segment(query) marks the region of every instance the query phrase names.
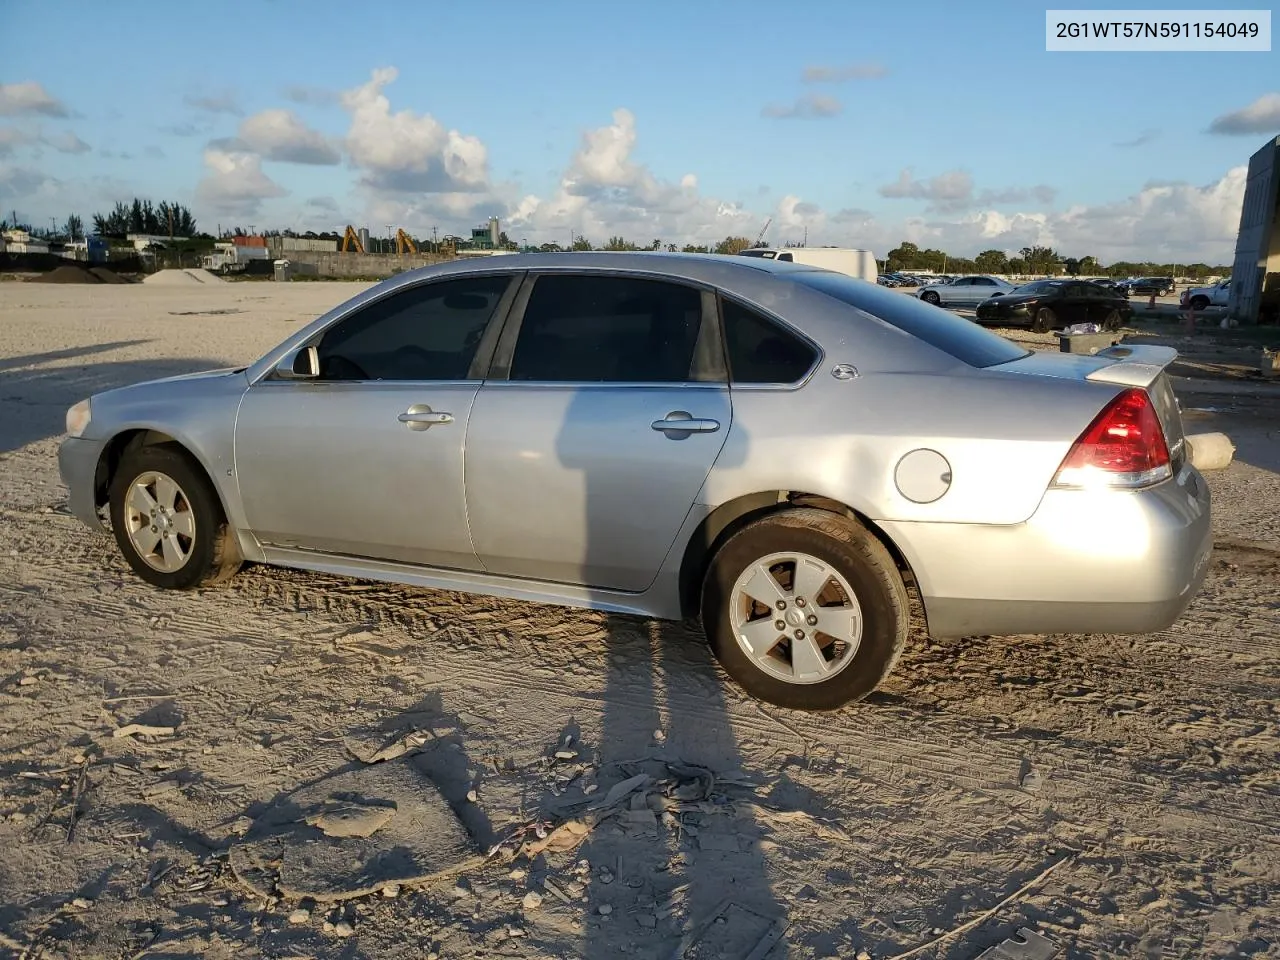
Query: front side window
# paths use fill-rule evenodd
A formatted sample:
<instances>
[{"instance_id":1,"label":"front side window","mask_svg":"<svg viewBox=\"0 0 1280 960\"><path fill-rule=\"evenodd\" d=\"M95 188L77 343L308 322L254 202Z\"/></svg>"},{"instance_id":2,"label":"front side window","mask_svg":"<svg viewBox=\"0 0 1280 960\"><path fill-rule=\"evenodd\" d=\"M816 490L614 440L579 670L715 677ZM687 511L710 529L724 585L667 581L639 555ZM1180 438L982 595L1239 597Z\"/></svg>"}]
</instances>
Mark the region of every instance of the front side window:
<instances>
[{"instance_id":1,"label":"front side window","mask_svg":"<svg viewBox=\"0 0 1280 960\"><path fill-rule=\"evenodd\" d=\"M321 380L340 381L363 380L416 381L467 380L482 336L512 278L509 274L502 276L469 277L425 283L388 296L356 311L327 330L317 345Z\"/></svg>"},{"instance_id":2,"label":"front side window","mask_svg":"<svg viewBox=\"0 0 1280 960\"><path fill-rule=\"evenodd\" d=\"M810 345L778 324L755 311L733 301L722 300L722 312L725 346L729 363L731 382L735 384L792 384L803 378L815 362L816 352Z\"/></svg>"},{"instance_id":3,"label":"front side window","mask_svg":"<svg viewBox=\"0 0 1280 960\"><path fill-rule=\"evenodd\" d=\"M663 383L693 381L695 356L702 322L702 302L699 290L664 281L614 276L548 275L537 278L524 313L511 361L511 381Z\"/></svg>"}]
</instances>

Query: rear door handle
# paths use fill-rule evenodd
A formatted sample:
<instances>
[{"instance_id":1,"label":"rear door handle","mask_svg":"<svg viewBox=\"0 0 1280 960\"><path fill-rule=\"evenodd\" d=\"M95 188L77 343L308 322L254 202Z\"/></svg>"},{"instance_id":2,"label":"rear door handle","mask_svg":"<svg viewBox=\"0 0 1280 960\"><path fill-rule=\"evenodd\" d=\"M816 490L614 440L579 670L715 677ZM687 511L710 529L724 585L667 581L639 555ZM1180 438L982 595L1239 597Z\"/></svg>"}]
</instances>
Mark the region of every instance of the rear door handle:
<instances>
[{"instance_id":1,"label":"rear door handle","mask_svg":"<svg viewBox=\"0 0 1280 960\"><path fill-rule=\"evenodd\" d=\"M718 420L703 418L695 418L685 411L673 411L663 419L652 422L651 426L653 430L665 433L670 437L674 435L686 435L690 433L709 433L717 431L721 426Z\"/></svg>"},{"instance_id":2,"label":"rear door handle","mask_svg":"<svg viewBox=\"0 0 1280 960\"><path fill-rule=\"evenodd\" d=\"M454 417L451 413L432 411L428 404L416 404L397 416L398 421L407 425L409 429L418 431L425 430L434 425L447 424L453 422Z\"/></svg>"}]
</instances>

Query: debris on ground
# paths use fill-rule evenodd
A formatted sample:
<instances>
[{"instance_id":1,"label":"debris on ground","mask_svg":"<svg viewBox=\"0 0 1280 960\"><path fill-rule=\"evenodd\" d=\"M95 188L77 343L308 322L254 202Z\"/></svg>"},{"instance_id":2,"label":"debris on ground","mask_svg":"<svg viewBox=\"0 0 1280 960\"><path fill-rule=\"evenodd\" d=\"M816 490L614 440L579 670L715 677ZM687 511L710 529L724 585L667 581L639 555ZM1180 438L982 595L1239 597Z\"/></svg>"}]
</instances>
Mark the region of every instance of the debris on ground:
<instances>
[{"instance_id":1,"label":"debris on ground","mask_svg":"<svg viewBox=\"0 0 1280 960\"><path fill-rule=\"evenodd\" d=\"M283 797L258 818L243 839L231 846L229 861L236 880L261 897L311 898L319 902L334 902L369 895L389 886L420 885L452 875L480 861L464 828L434 784L406 761L363 767L321 779Z\"/></svg>"}]
</instances>

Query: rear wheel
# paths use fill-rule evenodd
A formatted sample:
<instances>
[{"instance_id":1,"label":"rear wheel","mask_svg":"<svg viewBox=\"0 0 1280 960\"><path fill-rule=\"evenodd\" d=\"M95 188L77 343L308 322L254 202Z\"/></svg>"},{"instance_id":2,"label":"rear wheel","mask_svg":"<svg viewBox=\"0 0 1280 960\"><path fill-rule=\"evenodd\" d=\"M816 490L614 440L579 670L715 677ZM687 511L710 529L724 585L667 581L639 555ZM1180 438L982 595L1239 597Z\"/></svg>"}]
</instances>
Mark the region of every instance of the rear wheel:
<instances>
[{"instance_id":1,"label":"rear wheel","mask_svg":"<svg viewBox=\"0 0 1280 960\"><path fill-rule=\"evenodd\" d=\"M1040 333L1048 332L1056 323L1056 315L1052 309L1048 307L1041 307L1036 310L1033 319L1032 328L1033 332Z\"/></svg>"},{"instance_id":2,"label":"rear wheel","mask_svg":"<svg viewBox=\"0 0 1280 960\"><path fill-rule=\"evenodd\" d=\"M936 306L940 305L941 300L939 294L934 291L927 291L921 294L921 299L928 303Z\"/></svg>"},{"instance_id":3,"label":"rear wheel","mask_svg":"<svg viewBox=\"0 0 1280 960\"><path fill-rule=\"evenodd\" d=\"M149 584L166 589L186 589L227 579L238 570L242 562L236 539L226 523L218 496L207 476L183 451L171 445L142 446L123 455L110 489L110 512L113 532L119 548L134 572Z\"/></svg>"},{"instance_id":4,"label":"rear wheel","mask_svg":"<svg viewBox=\"0 0 1280 960\"><path fill-rule=\"evenodd\" d=\"M817 509L795 509L756 521L732 536L716 554L703 587L702 618L712 648L725 671L753 696L780 706L808 710L834 709L870 694L890 671L905 643L909 622L907 595L894 561L882 544L865 529L843 516Z\"/></svg>"},{"instance_id":5,"label":"rear wheel","mask_svg":"<svg viewBox=\"0 0 1280 960\"><path fill-rule=\"evenodd\" d=\"M1114 331L1119 330L1122 324L1122 317L1118 310L1112 309L1105 317L1102 324L1103 329L1107 331Z\"/></svg>"}]
</instances>

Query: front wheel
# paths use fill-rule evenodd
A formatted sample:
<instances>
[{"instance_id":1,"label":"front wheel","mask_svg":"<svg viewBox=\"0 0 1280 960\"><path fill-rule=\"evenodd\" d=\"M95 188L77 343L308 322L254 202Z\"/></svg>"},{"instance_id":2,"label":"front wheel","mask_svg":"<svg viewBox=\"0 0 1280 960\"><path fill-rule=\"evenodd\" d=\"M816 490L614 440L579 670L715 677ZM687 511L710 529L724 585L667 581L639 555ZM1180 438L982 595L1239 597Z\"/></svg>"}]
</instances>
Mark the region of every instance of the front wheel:
<instances>
[{"instance_id":1,"label":"front wheel","mask_svg":"<svg viewBox=\"0 0 1280 960\"><path fill-rule=\"evenodd\" d=\"M1119 330L1122 324L1122 317L1118 310L1112 309L1103 320L1102 327L1105 331L1114 331Z\"/></svg>"},{"instance_id":2,"label":"front wheel","mask_svg":"<svg viewBox=\"0 0 1280 960\"><path fill-rule=\"evenodd\" d=\"M1040 307L1035 312L1032 325L1032 331L1036 333L1046 333L1053 327L1056 322L1056 315L1052 309L1048 307Z\"/></svg>"},{"instance_id":3,"label":"front wheel","mask_svg":"<svg viewBox=\"0 0 1280 960\"><path fill-rule=\"evenodd\" d=\"M793 509L753 522L732 536L717 553L707 575L702 598L702 620L714 653L725 671L752 695L778 706L807 710L831 710L864 697L886 677L903 649L909 625L907 594L897 567L885 547L868 531L847 518L821 509Z\"/></svg>"},{"instance_id":4,"label":"front wheel","mask_svg":"<svg viewBox=\"0 0 1280 960\"><path fill-rule=\"evenodd\" d=\"M187 589L228 579L242 564L237 540L226 522L218 496L207 476L185 453L169 445L140 446L123 456L110 488L110 511L113 534L123 555L138 577L155 586L168 589Z\"/></svg>"},{"instance_id":5,"label":"front wheel","mask_svg":"<svg viewBox=\"0 0 1280 960\"><path fill-rule=\"evenodd\" d=\"M1210 304L1208 298L1201 296L1197 296L1190 299L1189 305L1191 308L1198 311L1206 309Z\"/></svg>"}]
</instances>

